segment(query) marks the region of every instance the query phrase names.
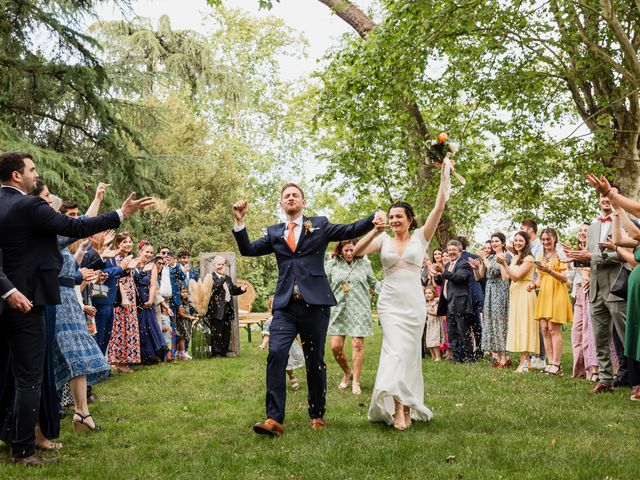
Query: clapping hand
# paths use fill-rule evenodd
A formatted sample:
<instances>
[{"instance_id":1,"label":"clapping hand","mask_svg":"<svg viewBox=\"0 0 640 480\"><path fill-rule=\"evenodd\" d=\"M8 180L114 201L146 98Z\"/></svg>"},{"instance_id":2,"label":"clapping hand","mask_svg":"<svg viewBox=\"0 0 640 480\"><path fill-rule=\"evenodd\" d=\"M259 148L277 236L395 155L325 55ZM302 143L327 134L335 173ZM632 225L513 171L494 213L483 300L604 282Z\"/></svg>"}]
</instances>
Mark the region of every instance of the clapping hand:
<instances>
[{"instance_id":1,"label":"clapping hand","mask_svg":"<svg viewBox=\"0 0 640 480\"><path fill-rule=\"evenodd\" d=\"M87 268L81 268L79 269L82 274L83 278L83 282L90 283L94 282L98 279L100 272L98 271Z\"/></svg>"},{"instance_id":2,"label":"clapping hand","mask_svg":"<svg viewBox=\"0 0 640 480\"><path fill-rule=\"evenodd\" d=\"M133 259L129 262L128 267L129 270L132 270L138 267L141 261L140 258L136 258L134 259Z\"/></svg>"},{"instance_id":3,"label":"clapping hand","mask_svg":"<svg viewBox=\"0 0 640 480\"><path fill-rule=\"evenodd\" d=\"M536 267L538 271L545 273L549 273L551 270L549 267L544 264L540 263L536 263Z\"/></svg>"},{"instance_id":4,"label":"clapping hand","mask_svg":"<svg viewBox=\"0 0 640 480\"><path fill-rule=\"evenodd\" d=\"M479 259L475 259L470 257L469 259L468 257L468 263L475 269L479 267L480 265L481 260Z\"/></svg>"},{"instance_id":5,"label":"clapping hand","mask_svg":"<svg viewBox=\"0 0 640 480\"><path fill-rule=\"evenodd\" d=\"M497 253L495 256L496 262L500 264L501 265L506 266L507 264L506 258L504 252L500 253Z\"/></svg>"},{"instance_id":6,"label":"clapping hand","mask_svg":"<svg viewBox=\"0 0 640 480\"><path fill-rule=\"evenodd\" d=\"M123 214L124 218L128 218L134 213L142 209L150 207L154 205L154 200L150 197L145 197L139 200L136 200L136 193L132 192L122 205L121 209Z\"/></svg>"},{"instance_id":7,"label":"clapping hand","mask_svg":"<svg viewBox=\"0 0 640 480\"><path fill-rule=\"evenodd\" d=\"M132 261L133 257L132 255L128 255L122 259L119 266L124 270L130 269L131 268L130 265Z\"/></svg>"}]
</instances>

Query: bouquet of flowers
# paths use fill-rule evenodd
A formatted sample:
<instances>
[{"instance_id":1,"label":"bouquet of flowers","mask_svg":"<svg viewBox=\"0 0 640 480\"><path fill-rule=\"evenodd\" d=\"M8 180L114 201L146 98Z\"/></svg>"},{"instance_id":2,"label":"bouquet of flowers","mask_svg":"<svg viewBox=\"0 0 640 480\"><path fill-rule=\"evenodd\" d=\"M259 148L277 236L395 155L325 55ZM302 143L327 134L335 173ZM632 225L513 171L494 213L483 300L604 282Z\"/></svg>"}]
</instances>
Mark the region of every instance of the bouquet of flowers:
<instances>
[{"instance_id":1,"label":"bouquet of flowers","mask_svg":"<svg viewBox=\"0 0 640 480\"><path fill-rule=\"evenodd\" d=\"M458 152L459 146L457 143L449 141L448 133L442 131L436 138L429 143L426 153L425 164L440 167L447 163L449 163L451 170L458 180L464 185L466 184L466 179L454 170L455 161L452 157Z\"/></svg>"}]
</instances>

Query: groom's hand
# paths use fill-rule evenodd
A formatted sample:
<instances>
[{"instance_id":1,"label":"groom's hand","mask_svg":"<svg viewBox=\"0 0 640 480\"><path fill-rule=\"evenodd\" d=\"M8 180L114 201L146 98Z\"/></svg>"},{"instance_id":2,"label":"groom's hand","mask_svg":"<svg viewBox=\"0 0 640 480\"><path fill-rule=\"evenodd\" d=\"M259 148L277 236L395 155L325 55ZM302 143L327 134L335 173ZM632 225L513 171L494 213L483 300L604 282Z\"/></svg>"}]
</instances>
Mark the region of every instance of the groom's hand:
<instances>
[{"instance_id":1,"label":"groom's hand","mask_svg":"<svg viewBox=\"0 0 640 480\"><path fill-rule=\"evenodd\" d=\"M379 211L376 211L374 216L373 223L375 227L378 231L383 230L385 229L387 221L387 213L381 210L377 210Z\"/></svg>"},{"instance_id":2,"label":"groom's hand","mask_svg":"<svg viewBox=\"0 0 640 480\"><path fill-rule=\"evenodd\" d=\"M234 216L236 220L236 224L240 225L244 223L244 218L248 209L248 202L245 200L240 200L242 201L235 202L232 207L232 211Z\"/></svg>"}]
</instances>

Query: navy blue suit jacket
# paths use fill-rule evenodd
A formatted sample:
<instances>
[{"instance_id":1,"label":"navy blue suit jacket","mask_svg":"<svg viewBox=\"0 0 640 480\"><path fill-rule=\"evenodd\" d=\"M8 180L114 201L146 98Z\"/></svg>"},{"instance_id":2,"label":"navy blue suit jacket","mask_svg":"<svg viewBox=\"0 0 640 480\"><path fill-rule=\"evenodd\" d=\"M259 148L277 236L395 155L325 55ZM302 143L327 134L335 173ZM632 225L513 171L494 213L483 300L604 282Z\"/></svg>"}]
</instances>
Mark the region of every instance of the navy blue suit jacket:
<instances>
[{"instance_id":1,"label":"navy blue suit jacket","mask_svg":"<svg viewBox=\"0 0 640 480\"><path fill-rule=\"evenodd\" d=\"M456 314L473 313L472 292L471 280L473 277L473 272L471 267L466 258L461 255L454 266L453 271L447 271L448 263L444 265L445 271L434 277L435 283L443 286L443 290L440 296L437 313L438 316L446 315L450 311ZM444 285L446 280L448 280L446 298L444 294Z\"/></svg>"},{"instance_id":2,"label":"navy blue suit jacket","mask_svg":"<svg viewBox=\"0 0 640 480\"><path fill-rule=\"evenodd\" d=\"M245 256L258 256L275 253L279 271L278 280L272 309L287 307L293 292L294 282L297 283L300 293L307 304L313 305L332 306L336 305L336 300L328 282L324 267L325 252L329 242L356 238L365 234L373 228L373 214L371 216L351 224L331 224L326 217L303 217L303 222L311 221L314 231L308 233L303 225L299 240L294 253L289 247L284 236L285 222L267 227L267 234L253 242L250 241L246 228L237 232L233 232L241 254Z\"/></svg>"},{"instance_id":3,"label":"navy blue suit jacket","mask_svg":"<svg viewBox=\"0 0 640 480\"><path fill-rule=\"evenodd\" d=\"M75 219L56 212L41 197L24 195L15 189L2 187L0 191L0 247L4 255L4 272L13 285L35 305L53 305L61 303L58 276L63 260L58 247L58 235L76 238L84 238L101 231L119 227L120 219L116 211L95 217L83 217Z\"/></svg>"},{"instance_id":4,"label":"navy blue suit jacket","mask_svg":"<svg viewBox=\"0 0 640 480\"><path fill-rule=\"evenodd\" d=\"M484 294L483 289L480 283L475 279L474 275L471 275L470 284L471 289L472 293L472 297L474 302L484 302ZM478 259L476 255L464 250L461 254L461 259L464 259L468 261L469 258Z\"/></svg>"}]
</instances>

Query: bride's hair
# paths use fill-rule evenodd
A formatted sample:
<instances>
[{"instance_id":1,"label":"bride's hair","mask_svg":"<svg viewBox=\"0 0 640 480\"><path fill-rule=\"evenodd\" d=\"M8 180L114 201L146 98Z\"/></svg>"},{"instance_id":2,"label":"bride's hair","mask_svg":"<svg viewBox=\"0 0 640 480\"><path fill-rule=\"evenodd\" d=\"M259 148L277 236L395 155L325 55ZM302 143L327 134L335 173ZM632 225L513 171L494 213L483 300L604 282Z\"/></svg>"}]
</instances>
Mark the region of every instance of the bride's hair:
<instances>
[{"instance_id":1,"label":"bride's hair","mask_svg":"<svg viewBox=\"0 0 640 480\"><path fill-rule=\"evenodd\" d=\"M394 208L403 208L408 219L410 224L409 226L409 230L412 230L418 227L417 223L416 216L413 209L409 203L403 202L395 202L389 207L389 211Z\"/></svg>"}]
</instances>

